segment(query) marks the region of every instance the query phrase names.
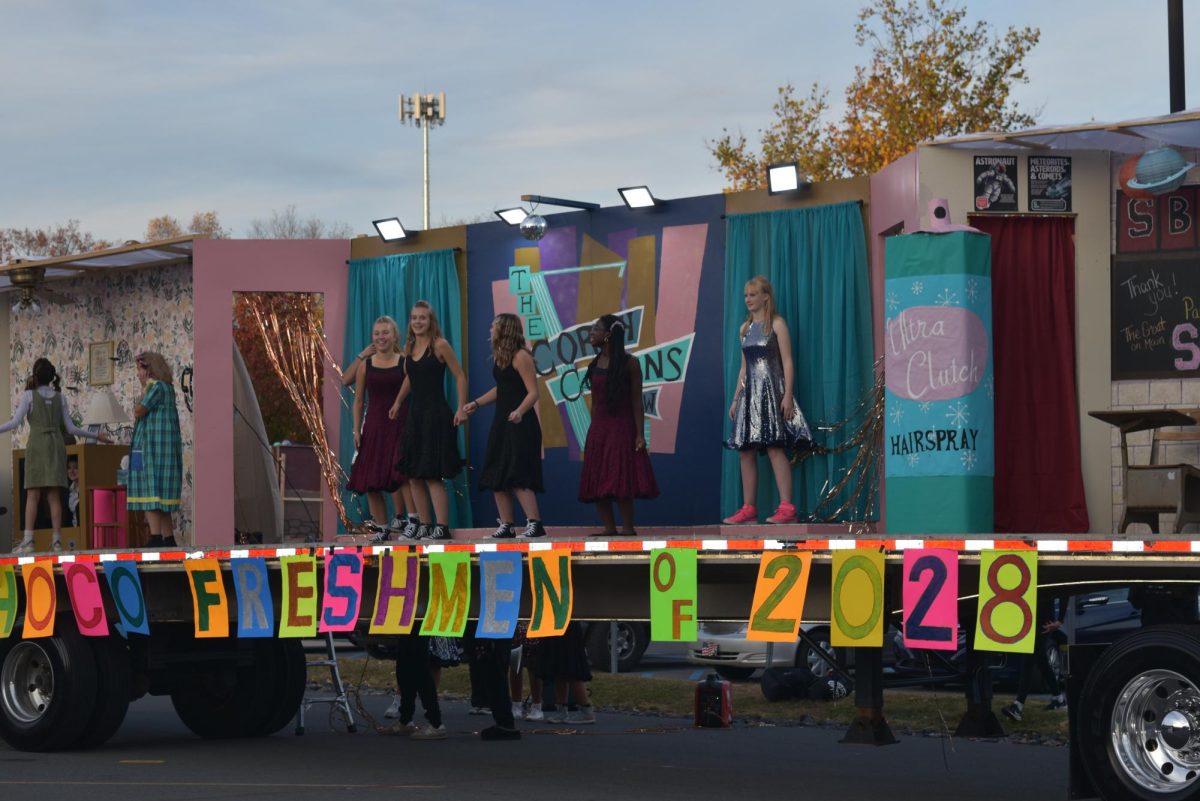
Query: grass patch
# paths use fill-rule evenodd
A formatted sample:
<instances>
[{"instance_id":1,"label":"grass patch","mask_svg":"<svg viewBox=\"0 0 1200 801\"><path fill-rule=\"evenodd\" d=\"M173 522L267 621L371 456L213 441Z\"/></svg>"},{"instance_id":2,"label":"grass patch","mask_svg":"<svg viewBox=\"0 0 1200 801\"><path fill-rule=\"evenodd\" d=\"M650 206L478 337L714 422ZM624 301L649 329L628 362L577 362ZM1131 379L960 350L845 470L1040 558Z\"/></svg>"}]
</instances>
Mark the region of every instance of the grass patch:
<instances>
[{"instance_id":1,"label":"grass patch","mask_svg":"<svg viewBox=\"0 0 1200 801\"><path fill-rule=\"evenodd\" d=\"M593 703L599 708L635 713L665 715L692 718L695 683L686 679L658 678L596 672L590 686ZM827 701L794 700L774 703L764 700L757 682L734 682L733 687L734 710L736 718L783 724L846 726L856 716L853 697ZM888 689L885 694L885 715L896 734L920 732L953 733L965 709L965 700L961 692L920 692ZM1012 737L1048 742L1066 742L1068 725L1065 711L1044 711L1039 699L1031 699L1025 708L1024 720L1019 724L1002 718L1003 725ZM394 662L343 656L340 660L343 681L364 688L386 693L394 688ZM442 670L440 691L447 696L465 698L469 696L468 669L464 666ZM311 668L309 676L312 681L323 682L328 680L327 668ZM1013 698L1008 694L994 698L996 712Z\"/></svg>"}]
</instances>

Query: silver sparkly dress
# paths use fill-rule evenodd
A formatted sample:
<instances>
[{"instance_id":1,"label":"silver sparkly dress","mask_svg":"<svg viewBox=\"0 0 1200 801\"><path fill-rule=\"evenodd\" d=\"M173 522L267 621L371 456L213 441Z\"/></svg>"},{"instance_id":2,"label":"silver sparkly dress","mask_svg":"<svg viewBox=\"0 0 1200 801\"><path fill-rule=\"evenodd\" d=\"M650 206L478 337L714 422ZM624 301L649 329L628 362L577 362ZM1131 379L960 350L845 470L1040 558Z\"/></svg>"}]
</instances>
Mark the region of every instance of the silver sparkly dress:
<instances>
[{"instance_id":1,"label":"silver sparkly dress","mask_svg":"<svg viewBox=\"0 0 1200 801\"><path fill-rule=\"evenodd\" d=\"M777 339L773 331L766 332L762 323L752 322L742 339L741 345L746 364L745 388L738 398L731 435L725 444L729 449L743 450L779 447L803 450L812 445L810 429L798 404L794 404L794 410L791 420L782 420L781 403L784 391L783 367Z\"/></svg>"}]
</instances>

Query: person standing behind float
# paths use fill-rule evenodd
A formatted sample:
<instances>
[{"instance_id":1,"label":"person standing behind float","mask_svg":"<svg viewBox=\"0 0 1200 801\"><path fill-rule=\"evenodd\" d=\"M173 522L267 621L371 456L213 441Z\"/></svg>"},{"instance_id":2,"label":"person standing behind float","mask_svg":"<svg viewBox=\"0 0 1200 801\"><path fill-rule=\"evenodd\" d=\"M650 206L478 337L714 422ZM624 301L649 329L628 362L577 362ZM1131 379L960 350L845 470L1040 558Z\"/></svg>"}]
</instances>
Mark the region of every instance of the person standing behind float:
<instances>
[{"instance_id":1,"label":"person standing behind float","mask_svg":"<svg viewBox=\"0 0 1200 801\"><path fill-rule=\"evenodd\" d=\"M757 523L757 461L759 452L765 450L771 463L781 504L766 521L770 523L791 523L796 521L796 509L792 501L792 472L787 450L801 451L811 446L811 433L801 410L793 398L794 370L789 332L786 322L777 313L772 286L765 276L755 276L744 285L744 301L749 315L740 330L742 357L734 398L728 414L734 426L725 447L739 451L744 506L723 521L728 524Z\"/></svg>"},{"instance_id":2,"label":"person standing behind float","mask_svg":"<svg viewBox=\"0 0 1200 801\"><path fill-rule=\"evenodd\" d=\"M516 314L502 313L492 323L490 335L494 365L492 373L497 386L463 407L466 414L472 414L481 406L495 402L496 412L489 434L479 486L493 491L499 515L498 526L492 538L510 538L514 536L514 512L511 494L515 495L527 518L527 524L520 536L526 538L545 536L535 493L543 491L542 460L542 436L539 422L533 411L539 397L536 372L532 355L526 348L521 319Z\"/></svg>"},{"instance_id":3,"label":"person standing behind float","mask_svg":"<svg viewBox=\"0 0 1200 801\"><path fill-rule=\"evenodd\" d=\"M622 535L634 535L633 499L654 499L659 493L644 439L644 411L642 399L642 376L639 363L625 352L625 326L616 315L606 314L593 323L588 340L599 351L589 365L582 386L590 391L592 420L586 437L578 498L582 502L595 503L605 529L594 536L610 536L618 533L611 503L616 501L622 517Z\"/></svg>"},{"instance_id":4,"label":"person standing behind float","mask_svg":"<svg viewBox=\"0 0 1200 801\"><path fill-rule=\"evenodd\" d=\"M10 432L28 417L29 429L25 460L24 483L26 491L23 540L13 549L13 553L31 553L34 549L34 530L42 492L46 490L50 511L52 530L52 549L61 550L62 494L69 485L64 430L77 437L96 439L96 435L76 426L70 414L66 400L61 394L61 381L52 363L47 358L39 358L35 362L14 416L0 427L0 433ZM103 431L98 437L103 443L112 441Z\"/></svg>"},{"instance_id":5,"label":"person standing behind float","mask_svg":"<svg viewBox=\"0 0 1200 801\"><path fill-rule=\"evenodd\" d=\"M353 376L355 391L353 419L356 454L347 486L353 493L366 494L372 520L377 524L376 539L387 540L390 531L403 532L409 527L408 536L414 534L418 524L415 513L407 518L404 512L413 510L406 477L396 469L401 438L407 413L407 405L402 406L395 420L388 413L403 384L405 375L398 326L393 318L384 314L374 321L370 353L364 358L357 358L344 376ZM384 492L392 493L396 516L388 524Z\"/></svg>"},{"instance_id":6,"label":"person standing behind float","mask_svg":"<svg viewBox=\"0 0 1200 801\"><path fill-rule=\"evenodd\" d=\"M428 301L420 300L414 304L410 315L405 352L405 380L388 416L396 420L404 400L412 393L409 414L402 437L399 469L407 475L421 522L414 537L443 540L452 538L449 527L449 499L443 482L457 476L464 463L458 449L455 428L466 420L467 380L451 345L442 335L435 313ZM456 411L452 412L445 399L443 388L446 369L455 377L458 403Z\"/></svg>"},{"instance_id":7,"label":"person standing behind float","mask_svg":"<svg viewBox=\"0 0 1200 801\"><path fill-rule=\"evenodd\" d=\"M135 358L138 379L144 393L134 409L135 421L131 446L127 505L130 510L144 511L150 533L148 547L176 545L173 530L172 513L180 508L182 477L182 444L172 372L163 356L154 352L143 352Z\"/></svg>"}]
</instances>

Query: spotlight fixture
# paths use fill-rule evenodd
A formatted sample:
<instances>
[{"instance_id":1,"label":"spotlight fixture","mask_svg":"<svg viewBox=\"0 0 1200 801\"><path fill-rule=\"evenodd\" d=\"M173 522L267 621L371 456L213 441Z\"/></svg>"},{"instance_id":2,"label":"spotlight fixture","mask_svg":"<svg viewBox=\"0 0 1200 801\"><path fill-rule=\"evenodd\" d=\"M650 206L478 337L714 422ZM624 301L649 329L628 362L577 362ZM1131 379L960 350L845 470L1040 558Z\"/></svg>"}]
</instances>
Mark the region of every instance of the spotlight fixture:
<instances>
[{"instance_id":1,"label":"spotlight fixture","mask_svg":"<svg viewBox=\"0 0 1200 801\"><path fill-rule=\"evenodd\" d=\"M661 201L654 198L648 187L644 186L625 187L618 189L623 201L628 208L633 209L647 208L654 207L661 204Z\"/></svg>"},{"instance_id":2,"label":"spotlight fixture","mask_svg":"<svg viewBox=\"0 0 1200 801\"><path fill-rule=\"evenodd\" d=\"M494 212L497 216L507 224L511 226L516 226L521 224L530 214L523 208L517 206L512 208L502 209Z\"/></svg>"},{"instance_id":3,"label":"spotlight fixture","mask_svg":"<svg viewBox=\"0 0 1200 801\"><path fill-rule=\"evenodd\" d=\"M797 192L810 188L811 184L800 180L798 162L788 162L770 165L767 169L768 191L769 195L791 192Z\"/></svg>"},{"instance_id":4,"label":"spotlight fixture","mask_svg":"<svg viewBox=\"0 0 1200 801\"><path fill-rule=\"evenodd\" d=\"M402 224L398 218L393 217L384 219L374 220L373 224L376 229L379 236L384 242L393 242L403 240L412 236L413 232L406 231Z\"/></svg>"}]
</instances>

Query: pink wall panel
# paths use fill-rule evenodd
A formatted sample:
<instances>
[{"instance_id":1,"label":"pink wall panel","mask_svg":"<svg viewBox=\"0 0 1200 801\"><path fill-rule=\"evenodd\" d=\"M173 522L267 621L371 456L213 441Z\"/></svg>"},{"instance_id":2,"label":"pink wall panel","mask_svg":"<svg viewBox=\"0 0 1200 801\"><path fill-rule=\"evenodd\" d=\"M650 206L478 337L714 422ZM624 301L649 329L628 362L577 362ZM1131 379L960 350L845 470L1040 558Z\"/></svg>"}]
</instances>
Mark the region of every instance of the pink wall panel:
<instances>
[{"instance_id":1,"label":"pink wall panel","mask_svg":"<svg viewBox=\"0 0 1200 801\"><path fill-rule=\"evenodd\" d=\"M328 347L336 359L342 354L346 307L347 260L351 251L348 240L196 240L193 271L195 350L195 498L194 545L230 544L234 539L232 371L232 293L259 291L316 292L324 294L324 322ZM323 397L325 423L335 452L338 446L339 395L336 375L329 369ZM327 539L336 531L336 514L327 498L322 510L322 527Z\"/></svg>"}]
</instances>

